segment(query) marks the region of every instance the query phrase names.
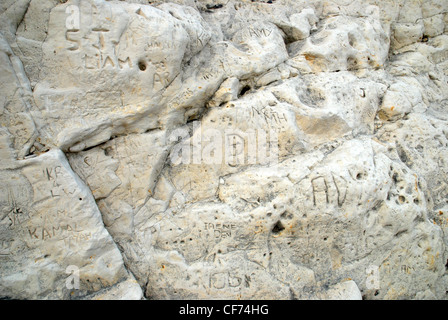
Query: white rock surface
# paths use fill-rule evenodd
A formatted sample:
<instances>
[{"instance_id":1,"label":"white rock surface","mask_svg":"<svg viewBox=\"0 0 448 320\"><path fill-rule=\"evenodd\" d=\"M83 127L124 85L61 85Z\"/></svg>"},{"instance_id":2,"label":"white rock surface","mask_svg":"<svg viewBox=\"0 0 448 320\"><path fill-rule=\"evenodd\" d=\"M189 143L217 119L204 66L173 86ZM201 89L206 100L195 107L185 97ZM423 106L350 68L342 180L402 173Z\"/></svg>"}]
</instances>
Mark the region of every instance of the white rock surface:
<instances>
[{"instance_id":1,"label":"white rock surface","mask_svg":"<svg viewBox=\"0 0 448 320\"><path fill-rule=\"evenodd\" d=\"M231 1L187 0L164 1L48 0L4 1L0 5L0 174L2 181L0 196L0 298L49 299L446 299L448 290L447 252L448 144L448 2L443 0L313 0ZM78 289L66 282L80 276Z\"/></svg>"},{"instance_id":2,"label":"white rock surface","mask_svg":"<svg viewBox=\"0 0 448 320\"><path fill-rule=\"evenodd\" d=\"M53 150L38 157L15 162L14 167L4 168L1 172L2 180L1 203L2 207L1 228L2 251L0 257L1 261L0 294L5 297L25 299L61 299L73 298L84 292L95 291L131 277L125 269L121 254L104 226L101 216L90 191L71 169L61 150ZM79 285L82 291L72 290L67 284L68 272L73 265L79 272Z\"/></svg>"},{"instance_id":3,"label":"white rock surface","mask_svg":"<svg viewBox=\"0 0 448 320\"><path fill-rule=\"evenodd\" d=\"M331 288L327 293L330 300L362 300L362 296L360 291L355 282L351 280L349 280L336 285Z\"/></svg>"}]
</instances>

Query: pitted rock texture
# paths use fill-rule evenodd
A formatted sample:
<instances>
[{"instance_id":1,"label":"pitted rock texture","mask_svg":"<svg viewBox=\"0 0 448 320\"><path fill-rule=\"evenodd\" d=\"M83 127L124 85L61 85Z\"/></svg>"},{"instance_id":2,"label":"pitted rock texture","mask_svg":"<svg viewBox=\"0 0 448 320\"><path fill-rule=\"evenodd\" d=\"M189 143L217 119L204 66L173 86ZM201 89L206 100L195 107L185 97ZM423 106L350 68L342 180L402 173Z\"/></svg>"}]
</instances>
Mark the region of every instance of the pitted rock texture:
<instances>
[{"instance_id":1,"label":"pitted rock texture","mask_svg":"<svg viewBox=\"0 0 448 320\"><path fill-rule=\"evenodd\" d=\"M317 0L227 1L191 0L157 1L55 0L5 0L0 3L0 177L0 298L27 299L446 299L448 290L448 123L448 2L444 0Z\"/></svg>"}]
</instances>

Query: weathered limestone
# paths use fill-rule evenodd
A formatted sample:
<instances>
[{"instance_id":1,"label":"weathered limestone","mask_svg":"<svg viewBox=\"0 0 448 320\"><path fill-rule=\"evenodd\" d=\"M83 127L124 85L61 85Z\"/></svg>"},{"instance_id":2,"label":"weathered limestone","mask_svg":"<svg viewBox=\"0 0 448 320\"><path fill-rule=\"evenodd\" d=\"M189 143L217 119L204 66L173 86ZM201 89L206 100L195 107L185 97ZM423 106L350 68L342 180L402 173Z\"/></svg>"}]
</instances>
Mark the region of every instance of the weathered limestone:
<instances>
[{"instance_id":1,"label":"weathered limestone","mask_svg":"<svg viewBox=\"0 0 448 320\"><path fill-rule=\"evenodd\" d=\"M0 5L0 177L0 298L47 299L446 299L448 290L447 184L448 2L443 0L320 0L232 1L186 0L164 1L48 0L3 1Z\"/></svg>"},{"instance_id":2,"label":"weathered limestone","mask_svg":"<svg viewBox=\"0 0 448 320\"><path fill-rule=\"evenodd\" d=\"M101 215L89 190L71 169L62 151L54 150L35 158L16 162L14 167L5 168L1 172L3 182L1 196L2 213L1 222L1 240L2 246L1 258L0 296L24 299L68 299L112 285L130 277L124 266L120 253L104 226ZM79 273L79 291L72 289L66 285L68 276L67 271L73 265Z\"/></svg>"}]
</instances>

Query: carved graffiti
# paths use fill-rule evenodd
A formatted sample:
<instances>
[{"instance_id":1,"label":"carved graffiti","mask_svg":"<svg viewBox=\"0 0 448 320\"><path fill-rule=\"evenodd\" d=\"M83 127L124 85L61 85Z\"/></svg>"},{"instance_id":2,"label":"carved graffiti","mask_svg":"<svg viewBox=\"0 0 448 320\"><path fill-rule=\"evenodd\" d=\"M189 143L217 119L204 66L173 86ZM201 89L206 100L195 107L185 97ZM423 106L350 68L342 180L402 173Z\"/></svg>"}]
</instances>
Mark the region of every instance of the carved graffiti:
<instances>
[{"instance_id":1,"label":"carved graffiti","mask_svg":"<svg viewBox=\"0 0 448 320\"><path fill-rule=\"evenodd\" d=\"M224 239L232 236L232 231L236 229L237 228L235 224L231 223L204 223L204 226L205 230L211 232L209 233L213 233L213 237L216 239Z\"/></svg>"},{"instance_id":2,"label":"carved graffiti","mask_svg":"<svg viewBox=\"0 0 448 320\"><path fill-rule=\"evenodd\" d=\"M271 34L273 30L272 29L264 28L260 28L250 27L249 26L248 31L249 36L258 38L265 37L269 37Z\"/></svg>"},{"instance_id":3,"label":"carved graffiti","mask_svg":"<svg viewBox=\"0 0 448 320\"><path fill-rule=\"evenodd\" d=\"M347 194L348 183L345 178L334 173L331 173L327 176L319 176L311 179L312 195L313 206L319 206L331 204L336 204L340 207L345 203Z\"/></svg>"},{"instance_id":4,"label":"carved graffiti","mask_svg":"<svg viewBox=\"0 0 448 320\"><path fill-rule=\"evenodd\" d=\"M267 124L272 125L278 125L282 123L287 123L287 119L285 113L281 112L278 112L270 108L265 108L259 109L253 106L250 111L250 114L251 118L256 118L258 117L264 120Z\"/></svg>"},{"instance_id":5,"label":"carved graffiti","mask_svg":"<svg viewBox=\"0 0 448 320\"><path fill-rule=\"evenodd\" d=\"M27 229L29 238L33 240L46 240L51 239L56 237L60 238L60 236L75 232L79 235L83 231L77 229L77 224L62 224L64 225L42 226L29 226Z\"/></svg>"},{"instance_id":6,"label":"carved graffiti","mask_svg":"<svg viewBox=\"0 0 448 320\"><path fill-rule=\"evenodd\" d=\"M241 276L235 273L231 272L218 272L210 275L209 282L209 287L215 289L221 290L227 288L234 288L249 287L251 279L249 275L243 275Z\"/></svg>"}]
</instances>

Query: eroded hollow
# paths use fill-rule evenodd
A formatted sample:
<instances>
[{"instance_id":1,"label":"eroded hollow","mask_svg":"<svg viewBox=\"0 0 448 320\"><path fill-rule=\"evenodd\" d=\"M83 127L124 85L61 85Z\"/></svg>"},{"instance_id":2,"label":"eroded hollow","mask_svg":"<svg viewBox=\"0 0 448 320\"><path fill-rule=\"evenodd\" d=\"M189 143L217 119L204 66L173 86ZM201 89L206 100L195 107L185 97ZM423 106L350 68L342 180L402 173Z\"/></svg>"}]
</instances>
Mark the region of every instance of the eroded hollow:
<instances>
[{"instance_id":1,"label":"eroded hollow","mask_svg":"<svg viewBox=\"0 0 448 320\"><path fill-rule=\"evenodd\" d=\"M244 86L241 90L239 94L239 98L240 97L244 95L251 90L251 87L249 85L245 85L247 86Z\"/></svg>"},{"instance_id":2,"label":"eroded hollow","mask_svg":"<svg viewBox=\"0 0 448 320\"><path fill-rule=\"evenodd\" d=\"M281 222L280 220L273 226L272 233L275 235L279 234L279 233L285 229L285 228Z\"/></svg>"},{"instance_id":3,"label":"eroded hollow","mask_svg":"<svg viewBox=\"0 0 448 320\"><path fill-rule=\"evenodd\" d=\"M145 62L144 61L140 61L139 60L138 65L139 70L144 71L145 71L147 67Z\"/></svg>"}]
</instances>

